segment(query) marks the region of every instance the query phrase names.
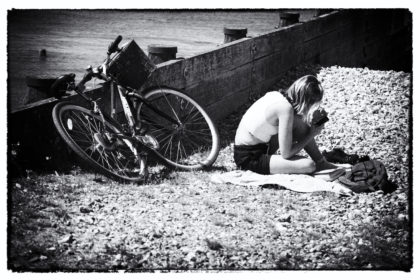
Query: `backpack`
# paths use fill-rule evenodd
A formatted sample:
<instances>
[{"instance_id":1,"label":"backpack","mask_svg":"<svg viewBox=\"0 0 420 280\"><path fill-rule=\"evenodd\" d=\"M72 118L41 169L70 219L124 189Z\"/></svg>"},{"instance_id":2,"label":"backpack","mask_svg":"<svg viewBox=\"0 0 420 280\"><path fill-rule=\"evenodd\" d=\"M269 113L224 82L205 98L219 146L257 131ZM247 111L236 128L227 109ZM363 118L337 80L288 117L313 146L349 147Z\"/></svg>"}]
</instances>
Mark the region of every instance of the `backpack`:
<instances>
[{"instance_id":1,"label":"backpack","mask_svg":"<svg viewBox=\"0 0 420 280\"><path fill-rule=\"evenodd\" d=\"M352 167L350 171L347 171L345 175L338 178L339 182L343 184L347 187L353 191L357 193L364 192L371 192L375 191L382 190L386 193L391 192L396 189L396 185L389 181L387 173L385 167L383 163L377 160L368 160L356 164Z\"/></svg>"}]
</instances>

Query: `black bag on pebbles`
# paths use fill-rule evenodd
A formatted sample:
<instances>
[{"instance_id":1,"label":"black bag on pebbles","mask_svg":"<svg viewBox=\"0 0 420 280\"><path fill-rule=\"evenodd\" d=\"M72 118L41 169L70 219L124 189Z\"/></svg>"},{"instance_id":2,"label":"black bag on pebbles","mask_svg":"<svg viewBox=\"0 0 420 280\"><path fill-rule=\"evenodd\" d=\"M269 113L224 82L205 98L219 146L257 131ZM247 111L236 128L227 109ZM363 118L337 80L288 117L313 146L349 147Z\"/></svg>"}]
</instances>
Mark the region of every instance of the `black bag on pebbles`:
<instances>
[{"instance_id":1,"label":"black bag on pebbles","mask_svg":"<svg viewBox=\"0 0 420 280\"><path fill-rule=\"evenodd\" d=\"M383 163L377 160L371 160L358 163L353 166L350 171L347 171L345 175L338 178L339 182L343 184L354 192L356 193L367 192L372 192L380 190L384 191L384 193L388 193L393 191L397 188L395 184L388 180L388 176L385 167Z\"/></svg>"}]
</instances>

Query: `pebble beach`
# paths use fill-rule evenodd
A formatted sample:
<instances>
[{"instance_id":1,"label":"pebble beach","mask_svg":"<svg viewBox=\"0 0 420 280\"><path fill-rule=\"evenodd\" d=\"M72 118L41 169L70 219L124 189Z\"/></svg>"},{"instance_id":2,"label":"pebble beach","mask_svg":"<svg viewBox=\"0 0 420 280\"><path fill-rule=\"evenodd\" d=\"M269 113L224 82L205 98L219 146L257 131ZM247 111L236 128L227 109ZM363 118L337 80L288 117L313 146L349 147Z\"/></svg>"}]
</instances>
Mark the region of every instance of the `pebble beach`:
<instances>
[{"instance_id":1,"label":"pebble beach","mask_svg":"<svg viewBox=\"0 0 420 280\"><path fill-rule=\"evenodd\" d=\"M317 139L321 150L330 150L339 146L349 153L367 155L384 163L390 179L398 185L398 189L388 195L381 191L357 194L347 197L325 192L311 193L297 193L277 187L247 187L214 183L209 180L211 175L235 169L232 150L235 131L241 117L253 100L218 124L223 147L213 169L206 171L186 172L159 170L152 174L149 183L144 185L120 184L99 175L86 172L77 167L65 173L54 172L43 174L27 171L27 176L13 180L9 187L9 268L16 271L98 271L123 270L135 271L164 270L176 271L195 270L213 271L228 270L397 270L408 271L412 265L412 221L410 200L412 195L410 156L412 142L410 117L411 99L411 73L334 66L302 65L285 73L272 88L285 89L298 77L308 74L316 75L323 85L325 92L323 106L329 114L329 121Z\"/></svg>"}]
</instances>

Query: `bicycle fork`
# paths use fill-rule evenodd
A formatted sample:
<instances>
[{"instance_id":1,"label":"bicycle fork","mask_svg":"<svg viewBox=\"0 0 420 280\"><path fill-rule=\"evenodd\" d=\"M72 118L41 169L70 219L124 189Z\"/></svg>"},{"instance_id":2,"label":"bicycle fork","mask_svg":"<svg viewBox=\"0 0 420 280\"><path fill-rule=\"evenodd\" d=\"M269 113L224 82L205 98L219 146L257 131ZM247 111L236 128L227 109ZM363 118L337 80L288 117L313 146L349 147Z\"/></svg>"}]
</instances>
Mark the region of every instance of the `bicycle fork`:
<instances>
[{"instance_id":1,"label":"bicycle fork","mask_svg":"<svg viewBox=\"0 0 420 280\"><path fill-rule=\"evenodd\" d=\"M123 93L124 89L120 86L118 84L118 92L123 110L126 118L128 122L128 124L132 131L130 132L134 133L135 131L135 126L136 122L134 118L129 104L126 98Z\"/></svg>"}]
</instances>

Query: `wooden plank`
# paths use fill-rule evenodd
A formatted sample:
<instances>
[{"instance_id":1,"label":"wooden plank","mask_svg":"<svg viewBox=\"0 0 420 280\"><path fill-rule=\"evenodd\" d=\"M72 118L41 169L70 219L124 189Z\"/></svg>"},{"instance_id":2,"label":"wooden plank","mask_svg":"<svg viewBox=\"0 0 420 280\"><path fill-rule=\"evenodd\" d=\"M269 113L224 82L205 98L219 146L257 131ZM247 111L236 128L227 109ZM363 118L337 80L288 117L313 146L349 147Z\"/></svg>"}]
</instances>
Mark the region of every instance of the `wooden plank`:
<instances>
[{"instance_id":1,"label":"wooden plank","mask_svg":"<svg viewBox=\"0 0 420 280\"><path fill-rule=\"evenodd\" d=\"M360 64L364 60L363 53L363 44L354 45L349 42L348 44L341 44L324 52L320 53L319 58L322 65L326 66L337 65L349 67L354 67Z\"/></svg>"},{"instance_id":2,"label":"wooden plank","mask_svg":"<svg viewBox=\"0 0 420 280\"><path fill-rule=\"evenodd\" d=\"M186 82L185 78L183 74L184 68L185 68L183 60L173 60L157 65L157 69L152 73L150 78L147 81L142 87L140 91L156 86L163 85L174 88L180 89L184 89L186 86Z\"/></svg>"},{"instance_id":3,"label":"wooden plank","mask_svg":"<svg viewBox=\"0 0 420 280\"><path fill-rule=\"evenodd\" d=\"M352 14L346 11L339 11L310 20L307 22L293 25L277 31L264 34L254 39L254 48L256 49L255 58L259 58L278 51L289 51L295 49L296 46L304 42L313 40L323 36L327 33L332 32L344 25L352 23L351 18ZM354 26L353 29L357 29Z\"/></svg>"},{"instance_id":4,"label":"wooden plank","mask_svg":"<svg viewBox=\"0 0 420 280\"><path fill-rule=\"evenodd\" d=\"M251 69L252 65L249 63L234 70L225 72L218 76L211 79L204 80L186 88L186 92L198 102L203 106L207 106L207 104L211 104L224 99L226 95L227 95L238 90L246 89L251 86Z\"/></svg>"},{"instance_id":5,"label":"wooden plank","mask_svg":"<svg viewBox=\"0 0 420 280\"><path fill-rule=\"evenodd\" d=\"M192 86L188 86L186 89L188 93L204 105L211 104L223 99L229 94L238 88L245 90L247 88L251 91L255 91L259 84L267 80L271 82L279 78L279 75L284 72L300 63L300 53L301 48L296 48L292 51L272 53L271 55L257 59L253 63L249 63L238 68L233 71L227 72L222 75L213 78L209 80L204 80ZM251 67L254 69L251 76Z\"/></svg>"},{"instance_id":6,"label":"wooden plank","mask_svg":"<svg viewBox=\"0 0 420 280\"><path fill-rule=\"evenodd\" d=\"M353 18L360 18L360 13L356 10L338 10L340 11L333 12L327 15L315 18L305 23L303 27L302 40L303 42L315 39L315 38L323 35L323 34L331 32L343 25L353 22Z\"/></svg>"},{"instance_id":7,"label":"wooden plank","mask_svg":"<svg viewBox=\"0 0 420 280\"><path fill-rule=\"evenodd\" d=\"M392 31L393 17L393 10L389 9L382 10L381 8L377 10L369 10L364 20L365 22L365 42L369 42L374 41L378 37L382 37L387 35L391 35L395 31Z\"/></svg>"},{"instance_id":8,"label":"wooden plank","mask_svg":"<svg viewBox=\"0 0 420 280\"><path fill-rule=\"evenodd\" d=\"M256 60L254 65L255 71L254 79L258 82L262 81L266 79L270 79L273 77L277 77L289 69L296 66L302 62L302 50L301 46L296 46L296 49L294 51L282 52L276 52L269 56L264 57L260 59Z\"/></svg>"},{"instance_id":9,"label":"wooden plank","mask_svg":"<svg viewBox=\"0 0 420 280\"><path fill-rule=\"evenodd\" d=\"M252 97L251 93L249 89L243 89L245 90L240 90L227 95L224 99L209 105L208 105L206 109L211 117L216 121L222 120L224 118L237 110L242 106L247 103L251 103L250 98ZM268 79L255 85L254 89L255 91L255 95L257 98L261 96L270 90L273 90L273 86L278 79L278 77Z\"/></svg>"},{"instance_id":10,"label":"wooden plank","mask_svg":"<svg viewBox=\"0 0 420 280\"><path fill-rule=\"evenodd\" d=\"M269 81L269 83L278 79L280 74L285 72L292 67L298 65L292 62L297 60L298 52L292 52L290 53L275 53L269 56L257 60L253 63L249 63L233 71L230 71L214 79L206 81L202 81L192 87L188 87L186 91L203 105L211 104L225 99L225 97L238 89L243 90L247 89L253 91L262 83Z\"/></svg>"},{"instance_id":11,"label":"wooden plank","mask_svg":"<svg viewBox=\"0 0 420 280\"><path fill-rule=\"evenodd\" d=\"M389 41L387 38L377 38L376 40L365 45L364 49L365 51L367 61L368 60L372 60L370 59L375 58L379 59L380 57L384 57L385 49L384 49L386 45Z\"/></svg>"},{"instance_id":12,"label":"wooden plank","mask_svg":"<svg viewBox=\"0 0 420 280\"><path fill-rule=\"evenodd\" d=\"M349 41L361 37L361 33L360 28L361 24L360 22L348 23L350 24L341 25L340 27L322 35L312 40L307 41L303 43L303 60L307 61L314 57L319 56L320 54L325 52L329 49L334 48L339 44L344 41Z\"/></svg>"},{"instance_id":13,"label":"wooden plank","mask_svg":"<svg viewBox=\"0 0 420 280\"><path fill-rule=\"evenodd\" d=\"M248 63L252 60L250 50L251 42L249 38L245 38L228 44L223 45L214 50L197 55L183 60L159 65L158 68L151 78L151 79L143 88L154 86L157 84L164 85L176 88L183 89L190 87L200 81L211 80L211 79L220 75L225 72L233 70L243 65Z\"/></svg>"},{"instance_id":14,"label":"wooden plank","mask_svg":"<svg viewBox=\"0 0 420 280\"><path fill-rule=\"evenodd\" d=\"M249 98L250 93L249 89L243 89L245 90L236 91L229 95L224 98L224 99L209 105L206 108L206 110L213 120L218 121L222 119L236 110L248 101L248 96Z\"/></svg>"},{"instance_id":15,"label":"wooden plank","mask_svg":"<svg viewBox=\"0 0 420 280\"><path fill-rule=\"evenodd\" d=\"M155 80L162 84L168 85L177 88L186 88L190 85L198 80L204 80L216 76L220 73L234 69L249 62L253 59L257 59L275 51L289 51L295 49L301 37L302 33L303 24L297 24L295 25L272 32L267 33L252 39L247 38L224 45L212 51L204 53L182 61L165 65L159 66ZM337 14L333 13L331 15L327 15L322 18L323 24L320 25L316 20L309 21L307 24L317 25L318 28L328 26L332 18L334 22L337 20ZM167 77L172 77L169 81Z\"/></svg>"},{"instance_id":16,"label":"wooden plank","mask_svg":"<svg viewBox=\"0 0 420 280\"><path fill-rule=\"evenodd\" d=\"M55 98L50 98L42 100L22 106L14 108L10 111L11 115L19 114L20 112L27 111L35 111L43 107L52 107L59 101L65 101L74 102L79 104L83 102L83 99L75 93L73 95L65 97L59 100ZM103 85L99 85L94 88L87 90L86 94L91 97L95 99L101 97L100 104L105 104L107 101L106 95L108 91Z\"/></svg>"},{"instance_id":17,"label":"wooden plank","mask_svg":"<svg viewBox=\"0 0 420 280\"><path fill-rule=\"evenodd\" d=\"M280 52L289 51L293 49L298 44L299 44L302 38L303 26L305 25L302 23L293 25L268 33L264 34L253 39L253 45L252 47L254 51L253 58L256 59L272 54L274 52Z\"/></svg>"},{"instance_id":18,"label":"wooden plank","mask_svg":"<svg viewBox=\"0 0 420 280\"><path fill-rule=\"evenodd\" d=\"M349 57L353 56L354 53L362 50L364 45L362 39L364 34L353 34L353 36L346 36L341 39L336 41L337 43L332 46L326 47L320 52L319 56L319 62L324 65L335 65L333 64L342 65L349 65ZM354 63L351 65L355 65Z\"/></svg>"},{"instance_id":19,"label":"wooden plank","mask_svg":"<svg viewBox=\"0 0 420 280\"><path fill-rule=\"evenodd\" d=\"M238 43L232 44L233 42L228 46L220 47L219 49L193 57L184 61L185 64L184 73L187 85L197 82L199 80L205 80L227 71L235 69L245 64L249 63L252 59L250 51L252 40L248 38Z\"/></svg>"}]
</instances>

